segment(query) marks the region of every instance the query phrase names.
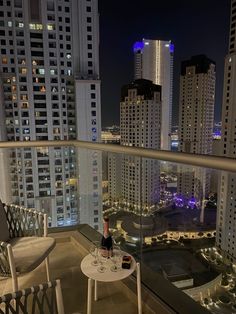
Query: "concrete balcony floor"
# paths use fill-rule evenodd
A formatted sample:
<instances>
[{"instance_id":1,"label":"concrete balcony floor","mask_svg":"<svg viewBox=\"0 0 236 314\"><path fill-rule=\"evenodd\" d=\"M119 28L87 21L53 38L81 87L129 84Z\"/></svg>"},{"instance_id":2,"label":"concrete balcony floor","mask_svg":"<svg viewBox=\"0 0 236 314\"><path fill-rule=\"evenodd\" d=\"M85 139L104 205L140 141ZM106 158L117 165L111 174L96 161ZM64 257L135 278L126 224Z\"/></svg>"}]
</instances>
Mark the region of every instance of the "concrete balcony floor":
<instances>
[{"instance_id":1,"label":"concrete balcony floor","mask_svg":"<svg viewBox=\"0 0 236 314\"><path fill-rule=\"evenodd\" d=\"M85 314L87 306L87 277L81 272L80 265L82 259L87 253L85 249L77 244L68 237L64 237L60 233L59 238L56 234L52 236L57 239L57 244L50 256L50 271L51 279L55 279L59 278L61 281L64 305L66 314L76 314L78 313ZM134 294L127 291L128 290L122 282L117 282L115 283L98 283L98 301L93 301L92 308L92 313L101 314L110 313L114 314L119 313L128 314L137 313L137 300ZM44 263L32 272L20 277L19 278L19 285L20 289L32 286L46 281L46 270ZM7 279L0 277L0 295L10 292L12 287L10 278ZM143 313L153 313L153 312L144 310Z\"/></svg>"}]
</instances>

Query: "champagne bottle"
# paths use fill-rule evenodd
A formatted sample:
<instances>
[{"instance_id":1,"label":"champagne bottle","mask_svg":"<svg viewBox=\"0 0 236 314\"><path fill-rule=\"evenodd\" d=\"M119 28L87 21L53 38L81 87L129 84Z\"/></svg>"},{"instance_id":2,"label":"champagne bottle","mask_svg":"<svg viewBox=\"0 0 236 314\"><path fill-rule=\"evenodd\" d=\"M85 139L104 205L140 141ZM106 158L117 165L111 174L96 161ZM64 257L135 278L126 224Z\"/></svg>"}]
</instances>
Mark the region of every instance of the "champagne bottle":
<instances>
[{"instance_id":1,"label":"champagne bottle","mask_svg":"<svg viewBox=\"0 0 236 314\"><path fill-rule=\"evenodd\" d=\"M107 257L108 257L112 256L113 244L112 238L110 233L109 230L109 219L108 217L104 217L103 224L103 236L101 242L101 246L106 247L107 251Z\"/></svg>"}]
</instances>

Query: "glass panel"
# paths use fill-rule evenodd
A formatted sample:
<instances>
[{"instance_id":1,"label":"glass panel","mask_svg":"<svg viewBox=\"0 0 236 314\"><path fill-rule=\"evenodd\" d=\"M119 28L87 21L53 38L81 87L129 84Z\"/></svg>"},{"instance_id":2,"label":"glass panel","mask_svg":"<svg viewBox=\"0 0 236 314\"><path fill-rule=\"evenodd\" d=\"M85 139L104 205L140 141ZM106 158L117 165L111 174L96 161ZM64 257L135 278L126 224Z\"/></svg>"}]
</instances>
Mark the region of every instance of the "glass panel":
<instances>
[{"instance_id":1,"label":"glass panel","mask_svg":"<svg viewBox=\"0 0 236 314\"><path fill-rule=\"evenodd\" d=\"M48 214L49 218L49 227L64 226L78 224L79 220L77 187L78 183L77 172L77 157L75 147L59 147L44 147L28 148L6 149L1 149L0 158L0 163L2 179L1 198L4 202L8 202L31 208L35 208Z\"/></svg>"},{"instance_id":2,"label":"glass panel","mask_svg":"<svg viewBox=\"0 0 236 314\"><path fill-rule=\"evenodd\" d=\"M190 297L212 312L231 311L234 303L236 270L235 257L235 214L236 194L235 190L236 174L188 165L177 164L120 153L104 152L70 146L0 149L0 197L3 201L41 210L49 215L49 227L56 227L80 224L87 224L102 233L102 215L109 216L111 230L115 244L120 244L123 250L133 254L135 258L141 262L142 278L145 285L164 302L180 313L182 307L187 307Z\"/></svg>"},{"instance_id":3,"label":"glass panel","mask_svg":"<svg viewBox=\"0 0 236 314\"><path fill-rule=\"evenodd\" d=\"M226 307L231 310L232 295L236 279L235 265L231 259L235 249L234 243L234 227L228 227L228 234L231 238L228 242L227 252L223 251L221 243L227 241L220 232L223 222L227 215L231 215L231 223L233 223L233 208L226 214L223 207L218 213L217 238L216 234L217 198L220 179L227 182L236 176L227 173L209 169L131 156L111 153L103 153L103 166L107 171L103 169L104 203L104 213L110 216L110 222L114 240L122 246L123 250L127 251L134 255L136 259L140 261L144 272L143 279L146 286L176 309L176 298L177 293L184 293L214 313L216 308L221 310ZM169 290L168 297L161 288L162 283ZM220 203L227 201L221 199ZM171 298L169 293L175 297ZM231 196L232 201L235 196Z\"/></svg>"}]
</instances>

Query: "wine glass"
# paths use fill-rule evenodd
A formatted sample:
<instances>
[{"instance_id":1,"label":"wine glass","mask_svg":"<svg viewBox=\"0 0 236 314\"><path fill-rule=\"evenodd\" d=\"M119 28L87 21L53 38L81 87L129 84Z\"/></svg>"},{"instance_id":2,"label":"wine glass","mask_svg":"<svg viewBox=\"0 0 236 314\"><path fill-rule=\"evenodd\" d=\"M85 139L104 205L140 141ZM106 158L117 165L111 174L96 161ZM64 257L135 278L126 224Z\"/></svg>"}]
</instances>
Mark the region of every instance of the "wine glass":
<instances>
[{"instance_id":1,"label":"wine glass","mask_svg":"<svg viewBox=\"0 0 236 314\"><path fill-rule=\"evenodd\" d=\"M94 259L91 264L94 266L97 266L98 264L98 252L99 242L97 241L93 241L89 249L90 254L91 254Z\"/></svg>"},{"instance_id":2,"label":"wine glass","mask_svg":"<svg viewBox=\"0 0 236 314\"><path fill-rule=\"evenodd\" d=\"M98 260L99 266L97 270L102 273L106 271L106 267L104 265L105 262L107 262L108 256L108 251L106 247L100 246L98 249Z\"/></svg>"},{"instance_id":3,"label":"wine glass","mask_svg":"<svg viewBox=\"0 0 236 314\"><path fill-rule=\"evenodd\" d=\"M121 267L121 263L122 257L121 251L119 246L113 246L113 253L111 257L110 257L113 264L110 269L114 272L118 271Z\"/></svg>"}]
</instances>

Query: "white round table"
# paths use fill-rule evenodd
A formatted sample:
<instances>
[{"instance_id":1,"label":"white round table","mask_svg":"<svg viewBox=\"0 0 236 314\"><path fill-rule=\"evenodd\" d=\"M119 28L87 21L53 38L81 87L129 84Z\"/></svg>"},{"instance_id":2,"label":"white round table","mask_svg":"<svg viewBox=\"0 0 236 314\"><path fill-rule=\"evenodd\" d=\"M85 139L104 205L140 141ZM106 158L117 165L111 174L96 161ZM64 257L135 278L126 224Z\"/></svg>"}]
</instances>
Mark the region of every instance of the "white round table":
<instances>
[{"instance_id":1,"label":"white round table","mask_svg":"<svg viewBox=\"0 0 236 314\"><path fill-rule=\"evenodd\" d=\"M88 284L87 307L87 314L92 314L92 282L95 281L95 291L94 298L97 302L97 281L104 282L112 282L124 279L130 276L136 269L137 275L137 286L138 308L138 313L140 314L142 313L141 294L141 285L140 266L131 255L123 251L122 252L122 256L127 255L131 256L132 260L130 269L121 269L115 272L111 271L110 269L112 265L112 262L109 258L104 265L106 268L105 272L102 273L97 270L98 266L91 265L94 260L91 254L86 255L83 259L81 263L81 269L84 275L88 277Z\"/></svg>"}]
</instances>

